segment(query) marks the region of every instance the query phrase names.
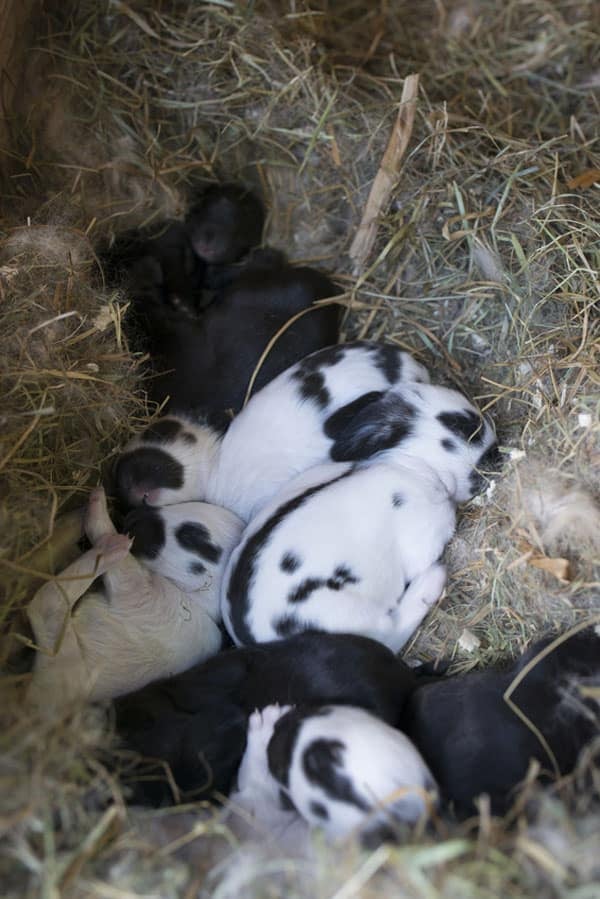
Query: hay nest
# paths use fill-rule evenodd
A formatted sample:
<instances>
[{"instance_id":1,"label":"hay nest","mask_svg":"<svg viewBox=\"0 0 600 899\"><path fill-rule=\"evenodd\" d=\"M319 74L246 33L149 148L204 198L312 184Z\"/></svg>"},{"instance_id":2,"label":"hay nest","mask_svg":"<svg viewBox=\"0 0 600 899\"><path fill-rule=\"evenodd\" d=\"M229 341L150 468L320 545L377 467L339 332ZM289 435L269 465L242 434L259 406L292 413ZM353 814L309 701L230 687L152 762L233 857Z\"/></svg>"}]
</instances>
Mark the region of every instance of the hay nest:
<instances>
[{"instance_id":1,"label":"hay nest","mask_svg":"<svg viewBox=\"0 0 600 899\"><path fill-rule=\"evenodd\" d=\"M0 270L2 383L0 487L2 617L10 656L28 640L19 615L37 583L65 556L55 521L62 515L66 546L78 528L76 511L124 440L148 414L138 370L140 359L130 355L120 330L128 299L105 285L98 253L120 231L183 213L190 189L217 178L240 179L262 190L270 206L269 242L333 272L348 290L344 337L387 338L413 353L441 379L469 391L496 419L506 465L485 496L464 509L449 553L449 595L428 619L407 652L416 658L452 657L460 671L520 650L535 636L600 615L598 468L600 229L597 212L600 193L598 11L595 0L522 0L502 5L490 0L361 3L357 0L262 0L243 8L227 1L81 2L44 19L21 94L23 107L10 120L13 142L4 173ZM599 876L597 786L585 800L540 793L537 813L510 832L487 815L461 829L440 825L437 837L415 835L407 846L363 854L350 845L334 853L315 841L310 863L257 842L238 845L214 812L198 808L149 813L128 809L121 789L102 764L102 749L110 744L110 721L102 709L88 709L50 728L23 714L17 701L23 676L14 665L3 679L2 814L6 850L0 868L7 896L337 896L456 896L587 895ZM413 72L421 75L412 133L377 220L373 247L351 259L349 252L396 121L405 78Z\"/></svg>"}]
</instances>

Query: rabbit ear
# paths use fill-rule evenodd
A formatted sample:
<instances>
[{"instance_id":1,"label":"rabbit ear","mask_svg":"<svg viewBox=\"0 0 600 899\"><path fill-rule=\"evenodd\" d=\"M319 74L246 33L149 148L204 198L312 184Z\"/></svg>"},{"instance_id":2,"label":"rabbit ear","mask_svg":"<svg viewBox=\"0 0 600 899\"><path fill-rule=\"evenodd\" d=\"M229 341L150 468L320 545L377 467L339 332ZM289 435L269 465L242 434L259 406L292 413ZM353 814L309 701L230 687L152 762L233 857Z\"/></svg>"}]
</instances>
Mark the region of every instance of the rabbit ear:
<instances>
[{"instance_id":1,"label":"rabbit ear","mask_svg":"<svg viewBox=\"0 0 600 899\"><path fill-rule=\"evenodd\" d=\"M486 436L486 429L484 421L481 415L473 409L466 408L459 411L451 411L441 412L436 416L438 421L452 434L464 442L476 445L482 444L485 440Z\"/></svg>"},{"instance_id":2,"label":"rabbit ear","mask_svg":"<svg viewBox=\"0 0 600 899\"><path fill-rule=\"evenodd\" d=\"M284 787L289 787L289 776L292 763L293 754L303 721L308 717L322 713L313 707L301 705L288 709L276 723L267 750L268 767L271 774Z\"/></svg>"},{"instance_id":3,"label":"rabbit ear","mask_svg":"<svg viewBox=\"0 0 600 899\"><path fill-rule=\"evenodd\" d=\"M334 413L325 423L325 433L335 441L330 450L330 456L333 461L359 461L367 459L378 453L396 446L413 431L413 425L418 413L416 408L396 393L371 392L366 394Z\"/></svg>"},{"instance_id":4,"label":"rabbit ear","mask_svg":"<svg viewBox=\"0 0 600 899\"><path fill-rule=\"evenodd\" d=\"M200 502L187 501L162 507L140 506L129 511L124 520L123 529L134 538L132 554L138 557L145 568L173 582L186 593L194 592L194 601L199 603L211 614L216 611L221 581L229 555L239 539L243 525L242 521L227 509Z\"/></svg>"},{"instance_id":5,"label":"rabbit ear","mask_svg":"<svg viewBox=\"0 0 600 899\"><path fill-rule=\"evenodd\" d=\"M358 414L385 396L383 391L370 391L343 406L327 418L324 424L324 431L327 436L336 441L354 420Z\"/></svg>"},{"instance_id":6,"label":"rabbit ear","mask_svg":"<svg viewBox=\"0 0 600 899\"><path fill-rule=\"evenodd\" d=\"M131 509L127 514L123 522L123 531L135 540L132 549L134 555L146 559L156 559L166 544L166 531L164 518L160 510L154 507L144 505Z\"/></svg>"}]
</instances>

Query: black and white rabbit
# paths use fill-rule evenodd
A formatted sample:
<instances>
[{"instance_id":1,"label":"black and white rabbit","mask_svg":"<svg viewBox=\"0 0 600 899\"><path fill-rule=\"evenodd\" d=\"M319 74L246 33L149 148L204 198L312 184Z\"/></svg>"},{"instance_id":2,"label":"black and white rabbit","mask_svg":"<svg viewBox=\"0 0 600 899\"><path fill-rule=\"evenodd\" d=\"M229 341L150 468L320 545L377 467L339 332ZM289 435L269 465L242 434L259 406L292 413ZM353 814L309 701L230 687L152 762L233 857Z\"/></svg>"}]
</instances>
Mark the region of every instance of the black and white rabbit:
<instances>
[{"instance_id":1,"label":"black and white rabbit","mask_svg":"<svg viewBox=\"0 0 600 899\"><path fill-rule=\"evenodd\" d=\"M393 726L400 721L406 700L416 683L416 676L406 664L380 643L355 635L319 633L303 633L291 638L249 647L227 649L190 669L167 680L158 681L115 701L117 731L124 746L160 763L152 777L133 775L135 801L153 804L173 801L172 783L188 798L210 798L217 794L228 794L232 788L245 748L249 718L255 710L274 703L319 705L328 704L360 706ZM168 764L170 777L164 772Z\"/></svg>"},{"instance_id":2,"label":"black and white rabbit","mask_svg":"<svg viewBox=\"0 0 600 899\"><path fill-rule=\"evenodd\" d=\"M362 461L317 465L285 486L250 522L231 557L223 583L222 606L225 624L237 644L274 639L308 629L357 632L383 642L397 653L444 590L446 568L438 561L455 528L455 503L469 498L476 487L474 477L481 459L495 444L495 430L461 394L447 388L424 384L404 384L359 410L349 423L327 431L336 435L330 455Z\"/></svg>"},{"instance_id":3,"label":"black and white rabbit","mask_svg":"<svg viewBox=\"0 0 600 899\"><path fill-rule=\"evenodd\" d=\"M307 357L278 376L255 395L222 436L216 429L173 416L151 426L131 441L117 462L115 473L117 490L127 506L144 502L159 506L182 501L203 500L226 506L247 521L290 479L311 467L336 457L336 451L347 451L356 419L361 433L376 431L380 423L379 404L390 390L408 382L424 383L429 380L426 370L409 355L393 345L361 342L324 349ZM388 440L406 436L406 429L392 423L386 432ZM356 449L359 459L368 453L366 439ZM374 454L384 447L371 438L371 450Z\"/></svg>"},{"instance_id":4,"label":"black and white rabbit","mask_svg":"<svg viewBox=\"0 0 600 899\"><path fill-rule=\"evenodd\" d=\"M298 815L309 825L321 829L329 840L338 840L359 834L367 844L392 835L399 823L413 824L425 818L436 802L435 782L418 750L404 734L360 708L339 706L289 708L272 705L253 714L249 720L247 746L239 771L237 789L231 797L233 809L242 809L267 831L284 831Z\"/></svg>"}]
</instances>

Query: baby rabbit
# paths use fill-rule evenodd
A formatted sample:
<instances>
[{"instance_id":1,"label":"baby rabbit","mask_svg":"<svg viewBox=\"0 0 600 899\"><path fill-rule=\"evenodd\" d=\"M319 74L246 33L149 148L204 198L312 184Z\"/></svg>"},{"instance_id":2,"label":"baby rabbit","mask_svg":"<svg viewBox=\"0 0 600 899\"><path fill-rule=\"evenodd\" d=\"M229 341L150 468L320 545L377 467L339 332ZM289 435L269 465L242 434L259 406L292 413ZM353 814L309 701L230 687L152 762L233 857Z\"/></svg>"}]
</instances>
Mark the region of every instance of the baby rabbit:
<instances>
[{"instance_id":1,"label":"baby rabbit","mask_svg":"<svg viewBox=\"0 0 600 899\"><path fill-rule=\"evenodd\" d=\"M368 420L368 408L385 397L389 390L406 382L427 382L429 377L422 366L394 345L360 342L326 348L307 357L281 374L256 394L231 424L222 438L214 428L192 424L188 419L168 417L157 434L155 425L132 440L118 461L115 472L116 488L127 506L145 502L158 506L188 500L204 500L225 506L247 521L283 486L296 475L331 458L337 447L348 452L353 421L360 412ZM378 429L377 415L361 424L362 431ZM357 450L364 459L368 447L364 438ZM388 441L397 431L392 423L386 432ZM385 448L371 439L373 453ZM466 423L459 417L459 426L464 429ZM453 433L449 431L446 437L452 442Z\"/></svg>"},{"instance_id":2,"label":"baby rabbit","mask_svg":"<svg viewBox=\"0 0 600 899\"><path fill-rule=\"evenodd\" d=\"M360 708L339 706L282 708L271 705L250 717L246 751L239 770L237 791L231 797L233 807L248 811L265 830L285 828L288 818L300 816L310 825L322 829L329 840L338 840L359 833L367 846L394 835L400 822L412 824L425 817L435 801L435 782L422 757L406 736Z\"/></svg>"},{"instance_id":3,"label":"baby rabbit","mask_svg":"<svg viewBox=\"0 0 600 899\"><path fill-rule=\"evenodd\" d=\"M168 400L167 411L191 415L194 419L209 415L216 421L229 421L242 407L251 378L271 340L297 313L310 309L315 301L339 294L339 288L323 274L311 268L280 264L269 267L248 267L193 320L174 314L167 306L157 307L146 315L151 322L153 366L157 374L148 384L151 395L157 402ZM329 305L314 309L302 316L278 337L266 356L253 385L254 392L307 354L337 342L339 334L339 306Z\"/></svg>"},{"instance_id":4,"label":"baby rabbit","mask_svg":"<svg viewBox=\"0 0 600 899\"><path fill-rule=\"evenodd\" d=\"M285 637L309 629L358 633L378 640L398 653L443 591L447 572L438 560L455 528L454 504L446 488L430 467L408 456L403 464L376 463L355 466L331 463L311 469L284 489L248 526L238 547L233 551L222 585L222 616L232 638L239 645Z\"/></svg>"},{"instance_id":5,"label":"baby rabbit","mask_svg":"<svg viewBox=\"0 0 600 899\"><path fill-rule=\"evenodd\" d=\"M537 760L542 767L543 777L565 775L573 771L582 748L600 733L600 701L583 697L579 690L581 686L600 687L600 635L591 627L560 643L531 669L513 692L511 700L534 727L529 727L504 699L504 694L515 678L533 658L549 646L553 638L546 638L532 645L523 656L505 669L490 669L441 678L417 687L411 696L401 720L401 726L422 754L438 782L442 798L461 818L476 813L476 800L482 794L489 795L492 814L504 815L512 805L518 785L525 777L531 760Z\"/></svg>"},{"instance_id":6,"label":"baby rabbit","mask_svg":"<svg viewBox=\"0 0 600 899\"><path fill-rule=\"evenodd\" d=\"M253 394L306 355L337 343L339 336L340 306L328 305L311 309L316 301L337 295L341 290L324 274L312 268L280 264L267 267L248 267L205 309L197 327L185 333L182 327L172 355L172 361L179 375L186 374L193 391L194 406L197 411L238 413L242 408L252 375L270 341L295 315L310 309L280 334L263 361L252 387ZM182 370L181 356L177 357L177 345L180 353L189 354L187 348L193 349L195 363Z\"/></svg>"},{"instance_id":7,"label":"baby rabbit","mask_svg":"<svg viewBox=\"0 0 600 899\"><path fill-rule=\"evenodd\" d=\"M224 570L225 561L239 541L243 527L241 520L226 509L202 502L187 502L160 508L145 506L133 508L124 519L123 530L133 539L132 554L141 561L145 568L170 579L185 592L203 591L204 606L213 619L220 620L219 601L219 587Z\"/></svg>"},{"instance_id":8,"label":"baby rabbit","mask_svg":"<svg viewBox=\"0 0 600 899\"><path fill-rule=\"evenodd\" d=\"M191 245L196 255L206 263L212 266L232 264L237 261L252 248L257 246L261 243L265 217L263 206L258 197L242 185L230 183L209 186L192 205L185 219L185 224Z\"/></svg>"},{"instance_id":9,"label":"baby rabbit","mask_svg":"<svg viewBox=\"0 0 600 899\"><path fill-rule=\"evenodd\" d=\"M273 337L297 314L310 309L316 301L337 295L340 289L322 273L307 267L296 267L286 264L281 253L271 250L258 250L253 257L221 279L223 285L207 306L204 300L208 283L205 263L195 257L184 225L173 221L159 236L124 238L112 253L112 265L125 276L131 306L125 319L125 329L132 348L149 354L149 375L144 383L150 399L170 412L198 418L206 415L216 425L227 424L242 406L253 373ZM306 355L338 341L340 307L329 305L311 310L291 324L272 345L260 369L253 387L255 391ZM225 234L215 224L211 231L220 244L227 235L229 250L244 235Z\"/></svg>"},{"instance_id":10,"label":"baby rabbit","mask_svg":"<svg viewBox=\"0 0 600 899\"><path fill-rule=\"evenodd\" d=\"M310 628L356 632L382 641L397 653L444 590L445 569L438 561L455 528L455 504L472 496L474 469L495 441L494 429L462 395L451 389L424 384L404 384L365 405L347 422L334 414L325 424L325 433L335 438L329 454L333 457L363 460L356 464L330 463L310 469L282 489L247 526L240 543L232 554L223 583L222 606L225 624L237 644L273 639Z\"/></svg>"},{"instance_id":11,"label":"baby rabbit","mask_svg":"<svg viewBox=\"0 0 600 899\"><path fill-rule=\"evenodd\" d=\"M117 730L125 747L163 763L151 778L145 765L144 776L133 784L135 801L152 804L173 801L172 783L189 798L211 798L215 793L228 794L232 788L245 749L248 720L254 711L274 703L357 705L392 725L400 720L407 697L416 684L415 676L409 667L381 644L355 635L305 632L289 638L239 649L229 649L170 679L151 684L115 702ZM170 768L170 780L165 775L165 766Z\"/></svg>"},{"instance_id":12,"label":"baby rabbit","mask_svg":"<svg viewBox=\"0 0 600 899\"><path fill-rule=\"evenodd\" d=\"M202 291L205 280L205 263L198 259L193 251L185 225L172 219L150 228L127 232L119 237L112 248L105 255L107 273L110 279L120 282L124 280L132 305L125 319L128 336L134 345L141 350L153 352L153 341L158 337L153 332L152 314L159 309L167 309L178 313L188 320L196 315L202 304Z\"/></svg>"},{"instance_id":13,"label":"baby rabbit","mask_svg":"<svg viewBox=\"0 0 600 899\"><path fill-rule=\"evenodd\" d=\"M85 531L93 546L64 571L39 589L29 606L28 613L38 649L28 699L43 709L52 709L78 699L107 699L140 687L153 680L174 674L217 652L221 645L217 605L221 573L239 532L234 516L225 511L224 524L219 533L220 545L211 562L197 544L186 547L192 565L201 559L207 571L197 574L189 569L178 573L179 586L161 573L158 554L151 561L159 570L151 571L131 555L131 538L117 534L108 514L104 490L97 488L90 497ZM170 519L173 535L166 524L164 530L167 541L180 537L186 516L173 528L175 509ZM89 589L99 577L103 582L96 589ZM151 556L153 552L146 541L145 552ZM208 570L214 580L207 584Z\"/></svg>"}]
</instances>

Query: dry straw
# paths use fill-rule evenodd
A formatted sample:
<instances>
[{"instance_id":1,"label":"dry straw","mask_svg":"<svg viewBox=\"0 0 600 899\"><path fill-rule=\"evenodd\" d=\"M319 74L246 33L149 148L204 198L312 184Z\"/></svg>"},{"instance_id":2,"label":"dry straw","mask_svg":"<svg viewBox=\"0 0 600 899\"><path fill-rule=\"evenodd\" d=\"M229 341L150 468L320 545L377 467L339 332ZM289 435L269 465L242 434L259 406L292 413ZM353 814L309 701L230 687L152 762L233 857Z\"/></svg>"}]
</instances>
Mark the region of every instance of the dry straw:
<instances>
[{"instance_id":1,"label":"dry straw","mask_svg":"<svg viewBox=\"0 0 600 899\"><path fill-rule=\"evenodd\" d=\"M137 359L129 354L121 327L128 299L108 284L100 260L105 244L124 229L183 214L190 191L215 178L238 178L264 192L270 207L269 239L298 260L308 260L336 274L346 294L345 336L390 340L416 355L440 379L469 391L497 422L505 464L483 498L465 507L447 557L450 573L447 595L407 650L410 657L447 658L461 671L518 653L539 634L577 628L598 615L600 587L598 539L587 524L597 513L600 449L598 147L598 20L595 0L433 0L417 4L403 0L259 0L255 3L83 0L43 20L11 127L13 142L5 157L0 268L0 375L4 400L0 414L0 574L5 628L17 634L6 650L12 657L27 638L20 614L37 583L78 551L79 509L128 436L148 419ZM329 850L316 840L310 861L260 842L235 847L235 837L214 813L201 806L150 813L126 809L121 785L106 765L111 716L86 708L51 727L24 714L18 700L26 666L14 657L4 683L0 813L5 845L0 871L5 896L173 896L442 897L592 896L599 878L597 847L600 822L592 788L571 802L568 788L541 796L529 780L515 808L516 831L492 819L482 802L479 818L462 827L440 823L437 832L365 855L352 845ZM368 218L370 239L360 252L360 280L355 279L351 245ZM394 135L400 148L380 191L377 178ZM419 72L418 102L403 94ZM589 783L598 785L590 749Z\"/></svg>"}]
</instances>

